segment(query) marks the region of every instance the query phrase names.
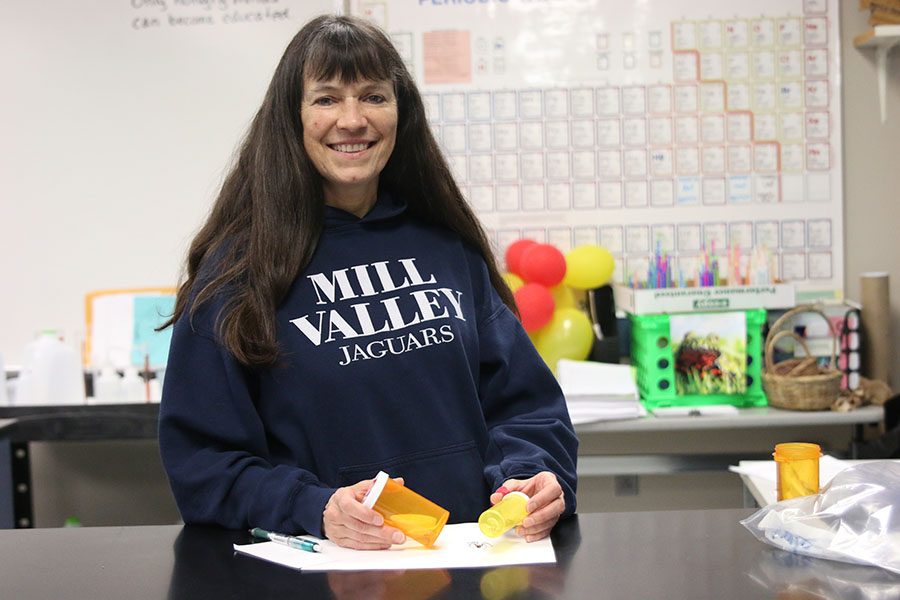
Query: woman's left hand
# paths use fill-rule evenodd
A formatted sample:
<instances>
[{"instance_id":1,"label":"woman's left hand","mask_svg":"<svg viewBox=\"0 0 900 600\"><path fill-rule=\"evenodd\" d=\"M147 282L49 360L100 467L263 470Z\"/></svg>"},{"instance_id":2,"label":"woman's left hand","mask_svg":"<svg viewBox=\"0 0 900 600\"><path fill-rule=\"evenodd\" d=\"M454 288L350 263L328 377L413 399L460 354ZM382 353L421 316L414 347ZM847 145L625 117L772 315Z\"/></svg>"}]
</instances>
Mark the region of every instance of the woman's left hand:
<instances>
[{"instance_id":1,"label":"woman's left hand","mask_svg":"<svg viewBox=\"0 0 900 600\"><path fill-rule=\"evenodd\" d=\"M509 491L519 491L528 495L530 499L527 505L528 515L516 530L517 534L525 538L527 542L537 541L547 536L565 509L564 493L555 474L549 471L544 471L528 479L523 480L511 479L504 482L503 486ZM489 499L492 505L500 501L504 495L495 491Z\"/></svg>"}]
</instances>

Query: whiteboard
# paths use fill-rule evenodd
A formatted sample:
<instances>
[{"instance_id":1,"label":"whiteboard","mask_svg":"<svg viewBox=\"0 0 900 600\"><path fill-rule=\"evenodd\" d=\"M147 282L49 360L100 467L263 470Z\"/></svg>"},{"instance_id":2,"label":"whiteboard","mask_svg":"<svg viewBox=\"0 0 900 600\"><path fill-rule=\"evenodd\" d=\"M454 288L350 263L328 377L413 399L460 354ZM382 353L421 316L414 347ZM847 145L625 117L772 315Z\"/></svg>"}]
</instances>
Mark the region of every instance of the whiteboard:
<instances>
[{"instance_id":1,"label":"whiteboard","mask_svg":"<svg viewBox=\"0 0 900 600\"><path fill-rule=\"evenodd\" d=\"M433 130L441 142L460 184L501 251L521 237L552 243L563 251L585 243L602 244L616 256L616 280L625 281L645 271L657 246L670 253L680 271L694 271L704 250L740 245L746 257L752 247L771 248L780 277L794 283L801 298L841 296L843 285L843 221L839 17L838 0L715 0L619 2L600 0L351 0L350 10L387 28L421 86Z\"/></svg>"},{"instance_id":2,"label":"whiteboard","mask_svg":"<svg viewBox=\"0 0 900 600\"><path fill-rule=\"evenodd\" d=\"M0 21L0 77L4 90L0 98L0 253L4 280L0 300L0 350L9 365L20 362L25 345L40 328L59 327L75 342L84 336L84 298L88 292L99 289L175 285L191 237L208 211L239 141L257 108L284 48L303 23L316 14L340 11L344 3L331 0L47 0L40 2L3 2L3 17Z\"/></svg>"}]
</instances>

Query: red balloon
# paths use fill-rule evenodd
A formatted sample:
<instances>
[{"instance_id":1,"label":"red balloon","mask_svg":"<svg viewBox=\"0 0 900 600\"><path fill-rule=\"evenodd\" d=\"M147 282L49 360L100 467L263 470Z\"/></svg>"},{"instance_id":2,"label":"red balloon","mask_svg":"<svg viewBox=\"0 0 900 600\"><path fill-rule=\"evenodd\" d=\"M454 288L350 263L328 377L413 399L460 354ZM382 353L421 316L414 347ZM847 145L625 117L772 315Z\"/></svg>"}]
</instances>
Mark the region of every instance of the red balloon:
<instances>
[{"instance_id":1,"label":"red balloon","mask_svg":"<svg viewBox=\"0 0 900 600\"><path fill-rule=\"evenodd\" d=\"M537 244L534 240L526 239L520 239L513 243L507 248L505 256L507 271L521 276L520 269L520 260L523 253L526 249Z\"/></svg>"},{"instance_id":2,"label":"red balloon","mask_svg":"<svg viewBox=\"0 0 900 600\"><path fill-rule=\"evenodd\" d=\"M554 246L547 244L535 244L525 249L519 261L520 269L520 276L527 282L539 283L547 287L557 286L563 279L566 272L566 263L565 256Z\"/></svg>"},{"instance_id":3,"label":"red balloon","mask_svg":"<svg viewBox=\"0 0 900 600\"><path fill-rule=\"evenodd\" d=\"M555 309L555 302L550 292L545 286L535 283L527 283L516 291L514 295L522 323L526 331L532 332L542 328L550 322Z\"/></svg>"}]
</instances>

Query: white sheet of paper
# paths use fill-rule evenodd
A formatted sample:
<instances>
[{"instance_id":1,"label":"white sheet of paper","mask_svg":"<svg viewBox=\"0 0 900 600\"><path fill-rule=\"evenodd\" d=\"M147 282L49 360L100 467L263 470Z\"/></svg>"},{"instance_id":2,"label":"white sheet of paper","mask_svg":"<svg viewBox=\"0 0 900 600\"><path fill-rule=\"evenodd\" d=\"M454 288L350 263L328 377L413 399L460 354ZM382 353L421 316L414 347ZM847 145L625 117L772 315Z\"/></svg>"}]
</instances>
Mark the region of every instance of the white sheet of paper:
<instances>
[{"instance_id":1,"label":"white sheet of paper","mask_svg":"<svg viewBox=\"0 0 900 600\"><path fill-rule=\"evenodd\" d=\"M237 552L296 569L308 571L349 571L489 567L510 565L555 563L556 559L550 538L530 543L510 533L495 539L487 538L481 534L476 523L463 523L446 526L434 546L428 549L411 540L386 550L360 551L340 547L328 540L321 540L322 552L318 553L307 552L272 542L265 542L233 546Z\"/></svg>"},{"instance_id":2,"label":"white sheet of paper","mask_svg":"<svg viewBox=\"0 0 900 600\"><path fill-rule=\"evenodd\" d=\"M557 366L559 384L566 395L600 395L637 397L637 387L631 365L560 359Z\"/></svg>"},{"instance_id":3,"label":"white sheet of paper","mask_svg":"<svg viewBox=\"0 0 900 600\"><path fill-rule=\"evenodd\" d=\"M557 365L558 379L566 397L568 410L573 425L605 420L631 419L646 416L646 410L640 402L637 388L631 366L587 361L574 361L562 358Z\"/></svg>"},{"instance_id":4,"label":"white sheet of paper","mask_svg":"<svg viewBox=\"0 0 900 600\"><path fill-rule=\"evenodd\" d=\"M764 480L773 484L777 481L775 461L743 461L740 466L732 465L728 467L730 471L740 474L744 474ZM838 473L849 466L846 462L840 460L827 455L821 457L819 462L820 476L820 487L826 485Z\"/></svg>"},{"instance_id":5,"label":"white sheet of paper","mask_svg":"<svg viewBox=\"0 0 900 600\"><path fill-rule=\"evenodd\" d=\"M582 407L575 403L569 404L568 407L571 422L576 425L609 420L620 420L641 418L647 415L646 409L639 403L631 405L622 405L616 404L610 405L604 402L602 406L590 405L586 407Z\"/></svg>"}]
</instances>

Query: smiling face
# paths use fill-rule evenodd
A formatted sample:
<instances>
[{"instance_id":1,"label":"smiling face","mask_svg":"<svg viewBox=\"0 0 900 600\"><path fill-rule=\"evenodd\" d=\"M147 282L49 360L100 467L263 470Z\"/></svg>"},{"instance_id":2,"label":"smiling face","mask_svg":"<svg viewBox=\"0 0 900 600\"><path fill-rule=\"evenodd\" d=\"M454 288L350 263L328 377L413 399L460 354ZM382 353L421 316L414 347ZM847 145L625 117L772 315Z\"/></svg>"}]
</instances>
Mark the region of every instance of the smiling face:
<instances>
[{"instance_id":1,"label":"smiling face","mask_svg":"<svg viewBox=\"0 0 900 600\"><path fill-rule=\"evenodd\" d=\"M379 176L394 149L398 117L397 103L392 83L388 81L360 81L344 84L338 77L327 81L305 80L300 115L303 128L303 144L309 157L322 177L326 204L340 208L362 217L376 201Z\"/></svg>"}]
</instances>

